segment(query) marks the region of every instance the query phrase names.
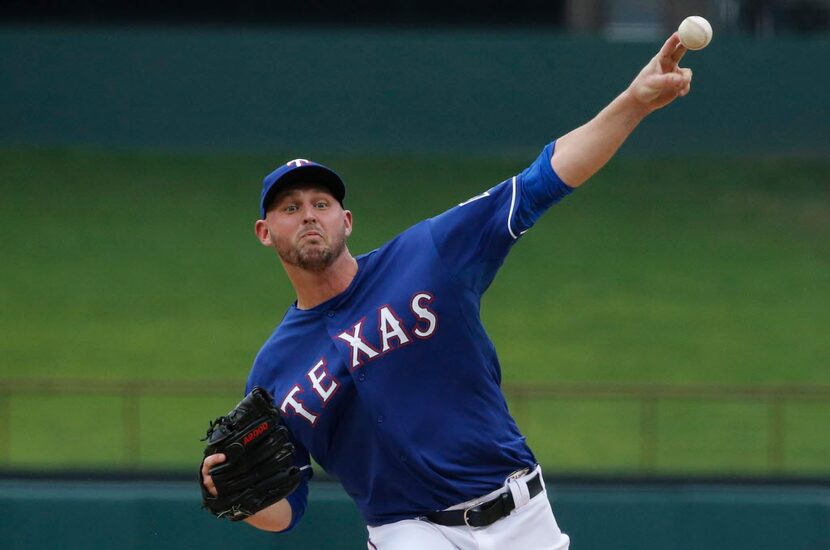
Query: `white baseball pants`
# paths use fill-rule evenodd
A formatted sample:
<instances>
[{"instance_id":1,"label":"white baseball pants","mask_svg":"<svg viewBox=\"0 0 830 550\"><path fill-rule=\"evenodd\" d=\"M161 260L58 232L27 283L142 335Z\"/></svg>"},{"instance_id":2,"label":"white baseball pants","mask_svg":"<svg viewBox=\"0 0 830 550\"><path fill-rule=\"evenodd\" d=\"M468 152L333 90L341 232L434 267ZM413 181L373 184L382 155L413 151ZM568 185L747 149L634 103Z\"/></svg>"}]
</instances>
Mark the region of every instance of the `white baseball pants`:
<instances>
[{"instance_id":1,"label":"white baseball pants","mask_svg":"<svg viewBox=\"0 0 830 550\"><path fill-rule=\"evenodd\" d=\"M475 528L464 526L450 527L436 524L420 519L409 519L376 527L368 527L369 535L368 550L567 550L569 546L569 537L561 532L555 519L545 489L529 501L517 500L522 491L515 486L534 474L532 472L518 480L506 483L504 487L488 495L450 508L455 509L471 507L512 489L518 505L509 515L485 527Z\"/></svg>"}]
</instances>

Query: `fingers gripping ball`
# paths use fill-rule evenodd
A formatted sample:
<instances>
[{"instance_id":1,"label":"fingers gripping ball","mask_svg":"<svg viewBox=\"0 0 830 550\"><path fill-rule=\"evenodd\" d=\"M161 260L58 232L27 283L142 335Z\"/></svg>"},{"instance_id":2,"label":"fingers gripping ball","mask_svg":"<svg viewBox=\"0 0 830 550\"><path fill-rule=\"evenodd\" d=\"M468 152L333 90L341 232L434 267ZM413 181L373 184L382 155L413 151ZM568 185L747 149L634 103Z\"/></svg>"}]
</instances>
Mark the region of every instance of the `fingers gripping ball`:
<instances>
[{"instance_id":1,"label":"fingers gripping ball","mask_svg":"<svg viewBox=\"0 0 830 550\"><path fill-rule=\"evenodd\" d=\"M271 397L266 390L256 386L230 413L211 422L205 438L207 445L204 452L204 456L220 453L226 454L226 461L214 466L209 471L217 492L215 497L205 487L200 468L200 480L204 507L218 517L228 518L233 521L242 520L286 497L297 488L303 476L302 472L294 463L294 447Z\"/></svg>"},{"instance_id":2,"label":"fingers gripping ball","mask_svg":"<svg viewBox=\"0 0 830 550\"><path fill-rule=\"evenodd\" d=\"M700 16L691 16L684 19L679 26L678 31L682 45L689 50L699 50L705 48L710 42L713 35L713 31L709 22L704 18Z\"/></svg>"}]
</instances>

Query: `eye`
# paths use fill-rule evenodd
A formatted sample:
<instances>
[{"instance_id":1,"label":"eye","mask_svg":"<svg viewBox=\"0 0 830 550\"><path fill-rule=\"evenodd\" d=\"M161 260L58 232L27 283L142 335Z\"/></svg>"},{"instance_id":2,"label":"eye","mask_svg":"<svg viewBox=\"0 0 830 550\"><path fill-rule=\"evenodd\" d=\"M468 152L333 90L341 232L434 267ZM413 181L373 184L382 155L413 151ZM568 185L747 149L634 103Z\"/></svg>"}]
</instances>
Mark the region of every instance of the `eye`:
<instances>
[{"instance_id":1,"label":"eye","mask_svg":"<svg viewBox=\"0 0 830 550\"><path fill-rule=\"evenodd\" d=\"M315 202L315 208L320 209L324 209L328 207L328 201L324 200L319 200Z\"/></svg>"},{"instance_id":2,"label":"eye","mask_svg":"<svg viewBox=\"0 0 830 550\"><path fill-rule=\"evenodd\" d=\"M284 205L283 211L287 213L291 213L295 212L299 209L298 208L296 204L289 204L285 206Z\"/></svg>"}]
</instances>

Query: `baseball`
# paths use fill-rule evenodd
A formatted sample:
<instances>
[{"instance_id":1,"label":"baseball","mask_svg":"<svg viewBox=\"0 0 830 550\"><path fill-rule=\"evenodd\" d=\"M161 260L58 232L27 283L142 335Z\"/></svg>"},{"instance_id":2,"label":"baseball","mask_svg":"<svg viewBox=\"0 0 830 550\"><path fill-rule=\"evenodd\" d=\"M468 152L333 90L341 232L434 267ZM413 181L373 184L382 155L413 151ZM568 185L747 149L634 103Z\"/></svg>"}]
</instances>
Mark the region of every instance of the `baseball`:
<instances>
[{"instance_id":1,"label":"baseball","mask_svg":"<svg viewBox=\"0 0 830 550\"><path fill-rule=\"evenodd\" d=\"M682 45L689 50L699 50L705 48L710 42L713 35L713 31L709 22L704 18L700 16L689 16L683 20L679 26L678 31Z\"/></svg>"}]
</instances>

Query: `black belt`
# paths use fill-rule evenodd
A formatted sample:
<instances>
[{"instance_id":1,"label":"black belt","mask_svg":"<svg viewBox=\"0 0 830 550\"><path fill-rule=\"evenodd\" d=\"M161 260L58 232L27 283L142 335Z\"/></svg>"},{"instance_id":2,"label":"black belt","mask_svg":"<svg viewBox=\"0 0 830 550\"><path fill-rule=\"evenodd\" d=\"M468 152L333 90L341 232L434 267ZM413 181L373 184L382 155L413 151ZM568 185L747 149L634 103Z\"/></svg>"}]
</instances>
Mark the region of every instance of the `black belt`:
<instances>
[{"instance_id":1,"label":"black belt","mask_svg":"<svg viewBox=\"0 0 830 550\"><path fill-rule=\"evenodd\" d=\"M428 514L424 517L431 522L446 526L457 526L466 525L472 527L484 527L510 514L516 508L511 491L507 491L491 500L481 503L474 507L465 509L439 511ZM537 474L526 482L529 493L529 498L533 498L542 491L541 473Z\"/></svg>"}]
</instances>

